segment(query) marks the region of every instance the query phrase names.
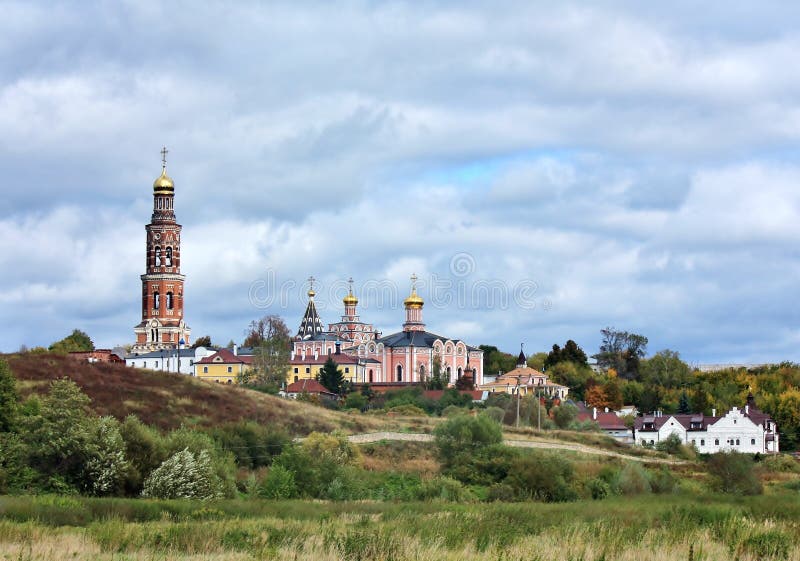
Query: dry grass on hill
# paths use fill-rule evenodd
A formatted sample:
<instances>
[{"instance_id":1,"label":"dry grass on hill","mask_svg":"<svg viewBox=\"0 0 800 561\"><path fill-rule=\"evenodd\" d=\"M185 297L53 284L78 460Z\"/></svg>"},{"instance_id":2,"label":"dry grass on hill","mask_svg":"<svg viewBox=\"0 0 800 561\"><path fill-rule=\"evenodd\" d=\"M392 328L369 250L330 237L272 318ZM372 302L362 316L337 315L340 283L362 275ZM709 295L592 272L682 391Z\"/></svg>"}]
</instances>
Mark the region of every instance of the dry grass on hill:
<instances>
[{"instance_id":1,"label":"dry grass on hill","mask_svg":"<svg viewBox=\"0 0 800 561\"><path fill-rule=\"evenodd\" d=\"M204 427L240 420L251 420L260 423L284 426L292 435L304 435L314 431L330 431L338 429L351 433L386 430L387 419L340 413L312 405L279 398L251 390L206 382L184 375L164 373L130 368L123 365L102 363L90 363L55 353L25 353L0 356L9 363L23 398L35 393L45 394L52 380L64 377L72 379L92 400L92 407L99 415L111 415L119 419L133 413L143 421L163 429L172 429L183 425Z\"/></svg>"}]
</instances>

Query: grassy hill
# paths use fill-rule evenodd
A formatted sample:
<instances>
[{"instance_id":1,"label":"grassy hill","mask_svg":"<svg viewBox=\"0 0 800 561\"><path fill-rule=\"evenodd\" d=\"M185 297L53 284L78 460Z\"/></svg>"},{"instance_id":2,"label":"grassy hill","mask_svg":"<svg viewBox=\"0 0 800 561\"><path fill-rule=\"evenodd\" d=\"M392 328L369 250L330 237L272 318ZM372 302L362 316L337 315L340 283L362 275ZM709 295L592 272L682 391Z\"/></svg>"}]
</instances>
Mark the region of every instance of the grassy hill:
<instances>
[{"instance_id":1,"label":"grassy hill","mask_svg":"<svg viewBox=\"0 0 800 561\"><path fill-rule=\"evenodd\" d=\"M109 415L122 419L130 414L135 414L144 422L167 430L183 425L203 427L245 419L264 424L273 424L285 427L293 435L304 435L314 431L328 431L339 429L349 432L361 432L386 429L386 420L331 411L304 403L275 397L251 390L206 382L184 375L157 372L130 368L123 365L100 363L90 363L64 355L52 353L25 353L0 356L7 361L18 382L18 389L24 399L32 394L45 394L52 380L67 377L74 381L91 399L94 410L101 415Z\"/></svg>"}]
</instances>

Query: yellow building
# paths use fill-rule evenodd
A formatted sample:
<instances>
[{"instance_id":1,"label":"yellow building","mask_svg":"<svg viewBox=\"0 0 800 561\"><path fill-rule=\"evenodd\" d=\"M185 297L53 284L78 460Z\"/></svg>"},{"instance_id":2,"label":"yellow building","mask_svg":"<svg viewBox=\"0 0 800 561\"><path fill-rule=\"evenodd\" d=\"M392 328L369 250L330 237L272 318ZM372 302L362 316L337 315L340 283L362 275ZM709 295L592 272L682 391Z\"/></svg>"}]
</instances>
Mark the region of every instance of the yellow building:
<instances>
[{"instance_id":1,"label":"yellow building","mask_svg":"<svg viewBox=\"0 0 800 561\"><path fill-rule=\"evenodd\" d=\"M239 355L227 349L221 349L214 354L204 358L195 363L195 376L200 379L219 383L232 384L236 383L239 376L252 368L253 355Z\"/></svg>"},{"instance_id":2,"label":"yellow building","mask_svg":"<svg viewBox=\"0 0 800 561\"><path fill-rule=\"evenodd\" d=\"M367 364L372 362L368 359L359 358L342 352L326 354L300 352L294 355L290 360L287 382L291 383L306 379L316 379L321 372L327 359L331 358L338 366L342 373L344 380L354 383L367 383Z\"/></svg>"}]
</instances>

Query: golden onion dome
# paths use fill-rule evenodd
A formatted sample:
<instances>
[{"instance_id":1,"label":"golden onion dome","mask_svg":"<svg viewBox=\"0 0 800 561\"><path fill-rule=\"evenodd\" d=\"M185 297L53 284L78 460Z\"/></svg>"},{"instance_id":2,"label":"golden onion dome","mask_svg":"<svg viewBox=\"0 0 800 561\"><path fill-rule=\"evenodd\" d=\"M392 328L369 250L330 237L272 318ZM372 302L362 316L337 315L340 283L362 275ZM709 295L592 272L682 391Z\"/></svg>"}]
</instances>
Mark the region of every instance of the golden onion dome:
<instances>
[{"instance_id":1,"label":"golden onion dome","mask_svg":"<svg viewBox=\"0 0 800 561\"><path fill-rule=\"evenodd\" d=\"M407 308L422 308L424 304L424 300L418 295L414 287L410 296L404 300L404 306Z\"/></svg>"},{"instance_id":2,"label":"golden onion dome","mask_svg":"<svg viewBox=\"0 0 800 561\"><path fill-rule=\"evenodd\" d=\"M316 294L314 290L312 289L310 289L307 293L308 297L310 298L314 298Z\"/></svg>"},{"instance_id":3,"label":"golden onion dome","mask_svg":"<svg viewBox=\"0 0 800 561\"><path fill-rule=\"evenodd\" d=\"M358 299L351 291L348 295L343 298L343 302L345 306L349 306L352 305L354 306L358 304Z\"/></svg>"},{"instance_id":4,"label":"golden onion dome","mask_svg":"<svg viewBox=\"0 0 800 561\"><path fill-rule=\"evenodd\" d=\"M166 168L162 168L162 173L154 182L153 187L155 194L172 194L174 191L174 184L172 180L166 173Z\"/></svg>"}]
</instances>

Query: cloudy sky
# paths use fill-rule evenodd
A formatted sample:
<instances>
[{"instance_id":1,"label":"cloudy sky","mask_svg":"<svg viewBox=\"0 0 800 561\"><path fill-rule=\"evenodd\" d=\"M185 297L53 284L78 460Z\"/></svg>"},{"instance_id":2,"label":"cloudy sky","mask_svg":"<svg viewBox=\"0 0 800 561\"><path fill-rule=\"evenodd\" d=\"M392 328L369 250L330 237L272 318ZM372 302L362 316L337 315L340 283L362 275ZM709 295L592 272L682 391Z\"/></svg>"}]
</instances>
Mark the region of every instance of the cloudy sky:
<instances>
[{"instance_id":1,"label":"cloudy sky","mask_svg":"<svg viewBox=\"0 0 800 561\"><path fill-rule=\"evenodd\" d=\"M532 352L573 338L590 353L597 351L600 329L608 325L649 336L651 352L671 348L691 362L800 360L800 64L800 5L793 2L590 2L407 2L167 3L138 0L131 2L0 2L0 165L3 175L0 226L0 350L48 344L76 327L88 331L99 347L131 342L140 316L140 274L144 272L144 226L150 219L153 180L160 172L160 148L167 145L183 239L187 318L195 337L208 333L218 343L241 338L249 320L276 312L295 330L303 309L306 277L319 278L318 301L324 322L337 320L346 279L352 276L362 301L362 318L388 333L399 328L411 273L418 273L428 329L475 344L489 343L514 352L522 340Z\"/></svg>"}]
</instances>

